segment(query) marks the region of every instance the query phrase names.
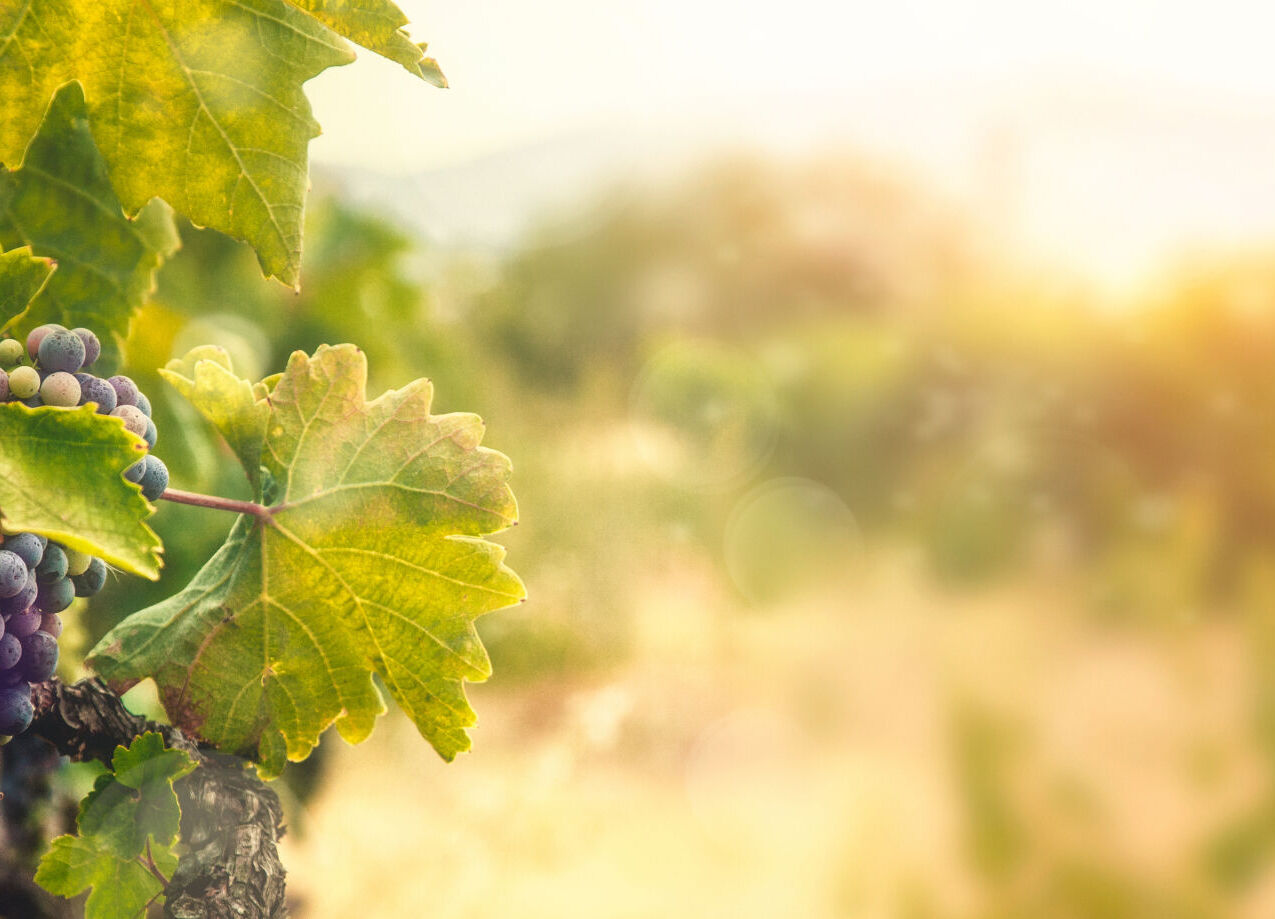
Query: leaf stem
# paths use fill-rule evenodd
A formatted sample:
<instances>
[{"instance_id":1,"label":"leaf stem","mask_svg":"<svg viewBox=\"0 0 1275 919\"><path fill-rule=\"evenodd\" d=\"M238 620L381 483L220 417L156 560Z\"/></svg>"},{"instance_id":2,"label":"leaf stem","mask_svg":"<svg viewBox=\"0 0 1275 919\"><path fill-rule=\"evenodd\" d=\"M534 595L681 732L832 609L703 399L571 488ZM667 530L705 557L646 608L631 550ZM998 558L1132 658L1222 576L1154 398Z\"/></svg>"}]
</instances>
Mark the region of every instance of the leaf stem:
<instances>
[{"instance_id":1,"label":"leaf stem","mask_svg":"<svg viewBox=\"0 0 1275 919\"><path fill-rule=\"evenodd\" d=\"M189 505L210 508L251 515L263 520L269 520L273 513L272 509L260 504L215 496L183 491L169 488L160 495L161 499Z\"/></svg>"},{"instance_id":2,"label":"leaf stem","mask_svg":"<svg viewBox=\"0 0 1275 919\"><path fill-rule=\"evenodd\" d=\"M153 859L151 852L150 840L148 836L146 843L145 858L139 855L137 859L165 888L169 885L169 881L158 868Z\"/></svg>"}]
</instances>

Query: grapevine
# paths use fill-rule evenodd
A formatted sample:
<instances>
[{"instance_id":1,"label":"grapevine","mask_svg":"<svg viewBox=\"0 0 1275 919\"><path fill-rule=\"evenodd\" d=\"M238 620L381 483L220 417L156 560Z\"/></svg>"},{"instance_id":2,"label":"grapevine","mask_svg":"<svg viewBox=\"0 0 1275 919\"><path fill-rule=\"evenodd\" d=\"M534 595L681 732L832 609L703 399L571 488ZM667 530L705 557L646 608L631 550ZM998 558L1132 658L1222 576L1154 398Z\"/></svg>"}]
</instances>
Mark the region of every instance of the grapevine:
<instances>
[{"instance_id":1,"label":"grapevine","mask_svg":"<svg viewBox=\"0 0 1275 919\"><path fill-rule=\"evenodd\" d=\"M309 140L319 132L301 87L322 70L351 62L353 41L435 87L447 84L391 0L355 4L281 0L98 3L93 0L0 0L0 245L0 607L0 736L18 738L0 751L0 778L29 797L49 790L31 771L53 766L50 752L105 768L42 853L24 843L22 859L0 859L0 910L19 903L24 917L65 915L64 900L87 892L86 919L136 919L158 904L172 917L284 916L284 872L276 850L284 816L268 781L308 755L332 726L351 744L367 739L391 698L445 761L468 749L474 717L463 688L492 671L473 620L522 600L526 591L489 536L517 522L508 459L483 445L484 424L469 413L436 414L427 379L369 397L366 355L349 343L298 352L263 380L242 376L225 350L202 346L156 370L240 462L251 498L242 500L170 488L170 469L153 451L159 439L150 397L118 369L135 319L153 292L157 272L180 245L177 216L245 242L267 275L294 287L299 283ZM164 546L147 522L160 499L238 515L225 542L170 598L121 618L83 659L91 677L69 685L58 678L63 614L103 589L110 574L160 578ZM120 695L143 679L155 681L167 720L149 721L125 710ZM6 821L39 812L38 803L0 802Z\"/></svg>"}]
</instances>

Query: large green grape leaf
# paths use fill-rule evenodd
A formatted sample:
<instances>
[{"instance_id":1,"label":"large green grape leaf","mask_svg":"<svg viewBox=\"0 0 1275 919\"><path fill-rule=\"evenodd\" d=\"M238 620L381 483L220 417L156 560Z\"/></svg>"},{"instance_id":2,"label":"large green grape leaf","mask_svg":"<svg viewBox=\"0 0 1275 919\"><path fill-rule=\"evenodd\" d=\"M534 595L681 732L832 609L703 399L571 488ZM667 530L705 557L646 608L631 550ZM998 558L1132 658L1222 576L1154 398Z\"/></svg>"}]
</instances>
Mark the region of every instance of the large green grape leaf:
<instances>
[{"instance_id":1,"label":"large green grape leaf","mask_svg":"<svg viewBox=\"0 0 1275 919\"><path fill-rule=\"evenodd\" d=\"M24 335L36 326L49 322L93 328L103 340L102 368L114 368L131 320L154 288L156 268L180 243L169 207L157 198L144 206L135 219L127 219L116 197L89 128L82 91L77 84L68 84L58 92L25 155L22 168L0 173L0 216L7 229L40 255L55 258L59 269L25 313L12 317L5 327Z\"/></svg>"},{"instance_id":2,"label":"large green grape leaf","mask_svg":"<svg viewBox=\"0 0 1275 919\"><path fill-rule=\"evenodd\" d=\"M153 510L136 485L125 481L121 472L145 454L145 441L124 429L122 419L96 414L92 404L73 409L49 407L32 409L18 402L0 404L0 523L7 532L28 531L38 533L154 581L159 576L161 541L144 521Z\"/></svg>"},{"instance_id":3,"label":"large green grape leaf","mask_svg":"<svg viewBox=\"0 0 1275 919\"><path fill-rule=\"evenodd\" d=\"M289 0L296 6L306 11L336 31L360 45L398 63L411 73L440 87L445 87L447 83L435 60L425 56L426 45L414 43L406 33L407 18L397 6L387 0Z\"/></svg>"},{"instance_id":4,"label":"large green grape leaf","mask_svg":"<svg viewBox=\"0 0 1275 919\"><path fill-rule=\"evenodd\" d=\"M273 0L0 0L0 161L16 168L56 89L75 79L83 86L92 131L124 210L132 215L156 195L196 222L249 242L265 272L295 286L301 257L301 218L308 182L307 145L319 132L301 84L327 68L354 60L349 46L329 24L428 77L430 66L401 31L401 12L385 0L311 0L298 4Z\"/></svg>"},{"instance_id":5,"label":"large green grape leaf","mask_svg":"<svg viewBox=\"0 0 1275 919\"><path fill-rule=\"evenodd\" d=\"M514 523L517 506L506 482L511 468L505 456L480 446L483 422L471 414L431 415L432 386L423 379L366 402L366 360L358 348L322 347L312 358L297 352L273 387L256 391L269 410L261 454L269 512L239 517L226 543L182 593L127 618L102 639L88 662L119 690L149 676L156 680L169 715L176 723L227 750L258 759L267 775L281 770L284 758L303 759L332 722L350 743L366 739L384 706L371 676L378 673L392 696L445 760L470 747L465 729L475 721L463 691L463 680L484 680L491 664L473 626L477 615L521 601L525 588L503 563L504 549L481 538ZM199 379L203 361L186 370Z\"/></svg>"},{"instance_id":6,"label":"large green grape leaf","mask_svg":"<svg viewBox=\"0 0 1275 919\"><path fill-rule=\"evenodd\" d=\"M179 831L181 811L172 783L195 769L195 763L185 752L164 747L162 736L151 731L134 738L129 747L116 746L111 770L99 776L94 787L81 803L77 819L77 835L54 838L35 875L36 882L53 894L71 898L91 887L85 910L86 919L135 919L163 889L159 881L140 860L144 853L161 873L171 876L177 860L171 849Z\"/></svg>"},{"instance_id":7,"label":"large green grape leaf","mask_svg":"<svg viewBox=\"0 0 1275 919\"><path fill-rule=\"evenodd\" d=\"M84 919L138 919L145 914L145 907L162 893L163 885L139 860L121 858L95 837L64 835L52 839L51 848L42 859L34 878L37 884L53 894L70 898L92 887L84 908ZM170 877L177 864L177 857L168 850L153 848L151 854L159 870Z\"/></svg>"}]
</instances>

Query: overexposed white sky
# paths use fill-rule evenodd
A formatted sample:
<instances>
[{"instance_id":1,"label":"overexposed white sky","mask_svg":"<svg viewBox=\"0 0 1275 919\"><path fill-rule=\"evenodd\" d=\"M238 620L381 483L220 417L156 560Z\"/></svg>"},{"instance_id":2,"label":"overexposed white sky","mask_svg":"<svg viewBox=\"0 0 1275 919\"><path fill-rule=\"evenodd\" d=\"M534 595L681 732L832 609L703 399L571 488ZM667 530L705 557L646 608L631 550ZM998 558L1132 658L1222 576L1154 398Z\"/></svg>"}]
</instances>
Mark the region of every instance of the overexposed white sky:
<instances>
[{"instance_id":1,"label":"overexposed white sky","mask_svg":"<svg viewBox=\"0 0 1275 919\"><path fill-rule=\"evenodd\" d=\"M539 2L400 0L418 40L427 40L453 86L435 91L364 51L355 65L327 72L308 86L324 134L311 148L316 164L404 174L446 166L539 140L590 131L667 137L673 147L688 124L707 142L718 124L720 137L795 151L838 141L897 158L978 201L989 169L988 148L1009 139L1017 187L1008 191L1013 218L1038 245L1083 261L1143 262L1184 239L1275 234L1275 184L1237 169L1213 134L1226 134L1228 144L1264 146L1275 134L1275 5L1225 0L1208 4L1143 0L1072 0L1067 5L998 0L861 3L694 0L543 0ZM1222 188L1190 188L1177 209L1173 201L1193 176L1231 171ZM1167 165L1145 162L1166 134L1173 139ZM1128 168L1136 190L1126 207L1119 199ZM1125 213L1133 205L1156 212L1143 220Z\"/></svg>"}]
</instances>

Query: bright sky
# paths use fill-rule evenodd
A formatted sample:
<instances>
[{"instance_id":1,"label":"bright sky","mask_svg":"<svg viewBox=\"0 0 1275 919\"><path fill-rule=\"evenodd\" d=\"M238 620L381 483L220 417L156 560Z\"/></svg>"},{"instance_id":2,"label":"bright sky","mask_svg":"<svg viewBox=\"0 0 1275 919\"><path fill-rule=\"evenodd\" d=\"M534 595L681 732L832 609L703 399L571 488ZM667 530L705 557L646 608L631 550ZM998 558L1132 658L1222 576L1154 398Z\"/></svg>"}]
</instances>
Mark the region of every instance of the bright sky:
<instances>
[{"instance_id":1,"label":"bright sky","mask_svg":"<svg viewBox=\"0 0 1275 919\"><path fill-rule=\"evenodd\" d=\"M420 84L366 52L354 66L325 73L309 87L324 133L311 150L317 162L406 174L577 131L623 130L658 136L691 122L716 123L756 143L800 148L832 140L851 141L913 163L959 189L986 178L988 142L1010 131L1020 180L1031 187L1011 192L1018 220L1041 245L1089 260L1110 247L1094 238L1112 218L1100 205L1123 187L1119 172L1138 166L1169 131L1185 172L1146 176L1130 205L1158 204L1144 228L1121 220L1120 240L1145 254L1168 246L1164 224L1167 198L1173 237L1235 235L1275 233L1275 186L1269 180L1251 196L1244 177L1175 211L1172 202L1189 177L1233 170L1223 146L1206 142L1220 130L1241 146L1275 139L1275 5L1223 0L1208 4L1143 0L1072 0L1066 5L1003 0L926 0L865 4L809 0L763 3L758 0L647 0L623 3L594 0L482 0L466 3L401 0L417 39L428 40L453 86L444 92ZM1055 175L1065 192L1046 187Z\"/></svg>"}]
</instances>

